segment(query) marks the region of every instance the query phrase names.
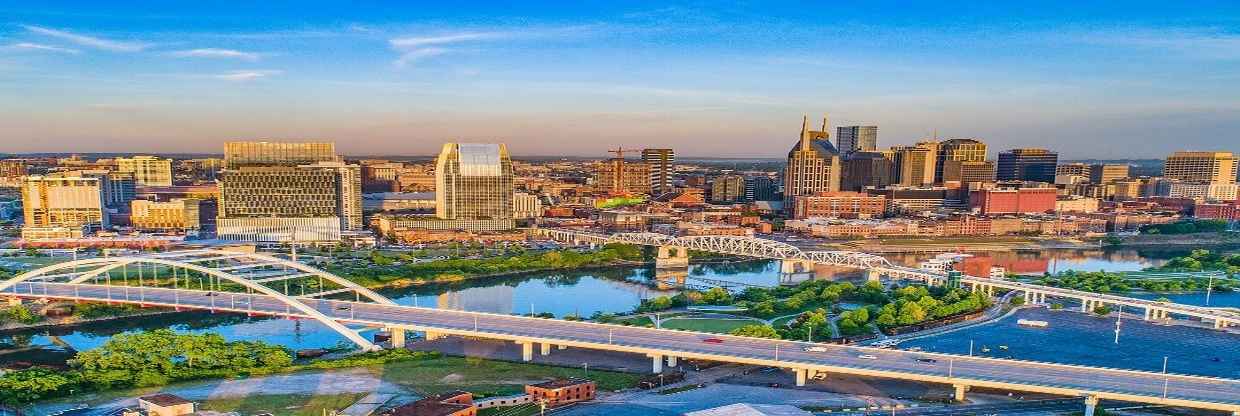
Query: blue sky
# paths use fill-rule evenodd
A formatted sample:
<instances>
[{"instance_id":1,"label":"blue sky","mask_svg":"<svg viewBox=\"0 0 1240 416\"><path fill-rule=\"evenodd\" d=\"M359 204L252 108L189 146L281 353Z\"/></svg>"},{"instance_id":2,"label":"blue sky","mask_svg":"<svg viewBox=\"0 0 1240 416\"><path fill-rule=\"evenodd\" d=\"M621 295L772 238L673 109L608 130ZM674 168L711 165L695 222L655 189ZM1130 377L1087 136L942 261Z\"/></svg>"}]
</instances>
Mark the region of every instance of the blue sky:
<instances>
[{"instance_id":1,"label":"blue sky","mask_svg":"<svg viewBox=\"0 0 1240 416\"><path fill-rule=\"evenodd\" d=\"M0 2L0 152L57 151L220 152L224 141L258 138L332 140L347 154L430 154L444 141L504 141L516 155L604 155L608 147L674 146L682 156L779 156L794 144L802 114L830 114L832 125L873 124L880 126L880 146L909 143L937 132L940 138L976 136L997 149L1038 146L1059 150L1064 157L1161 157L1176 149L1240 150L1240 2L754 2L750 3L584 2L561 3L353 2L119 2Z\"/></svg>"}]
</instances>

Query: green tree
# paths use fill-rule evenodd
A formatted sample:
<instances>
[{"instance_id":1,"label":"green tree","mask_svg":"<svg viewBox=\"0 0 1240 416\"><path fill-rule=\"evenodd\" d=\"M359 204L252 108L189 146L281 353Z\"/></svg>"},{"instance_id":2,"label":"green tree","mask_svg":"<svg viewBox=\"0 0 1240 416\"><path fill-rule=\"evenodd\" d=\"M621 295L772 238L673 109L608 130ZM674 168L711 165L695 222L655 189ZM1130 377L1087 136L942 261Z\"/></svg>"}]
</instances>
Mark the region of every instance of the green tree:
<instances>
[{"instance_id":1,"label":"green tree","mask_svg":"<svg viewBox=\"0 0 1240 416\"><path fill-rule=\"evenodd\" d=\"M918 323L926 319L926 313L918 303L914 302L907 302L902 306L900 307L897 319L898 323L902 325L909 325Z\"/></svg>"},{"instance_id":2,"label":"green tree","mask_svg":"<svg viewBox=\"0 0 1240 416\"><path fill-rule=\"evenodd\" d=\"M702 301L708 304L715 305L725 305L733 303L733 297L731 293L722 287L713 287L702 294Z\"/></svg>"},{"instance_id":3,"label":"green tree","mask_svg":"<svg viewBox=\"0 0 1240 416\"><path fill-rule=\"evenodd\" d=\"M735 329L730 333L731 335L751 337L775 339L780 339L781 337L775 329L768 325L752 324L754 325L746 325Z\"/></svg>"}]
</instances>

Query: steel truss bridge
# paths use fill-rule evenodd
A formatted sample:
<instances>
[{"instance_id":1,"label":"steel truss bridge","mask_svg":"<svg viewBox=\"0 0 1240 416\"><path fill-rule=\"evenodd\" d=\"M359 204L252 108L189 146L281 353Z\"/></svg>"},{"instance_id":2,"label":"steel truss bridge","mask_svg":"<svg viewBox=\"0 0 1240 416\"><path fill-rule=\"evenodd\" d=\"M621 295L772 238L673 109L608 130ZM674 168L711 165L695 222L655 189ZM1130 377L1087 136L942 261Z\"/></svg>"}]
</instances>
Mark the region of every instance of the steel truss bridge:
<instances>
[{"instance_id":1,"label":"steel truss bridge","mask_svg":"<svg viewBox=\"0 0 1240 416\"><path fill-rule=\"evenodd\" d=\"M603 234L569 230L538 228L530 230L534 235L562 242L578 244L595 244L624 243L651 246L676 247L692 250L776 260L798 260L845 267L864 268L894 267L886 258L871 254L849 251L805 251L789 244L772 240L748 237L718 235L677 237L655 233L633 233Z\"/></svg>"},{"instance_id":2,"label":"steel truss bridge","mask_svg":"<svg viewBox=\"0 0 1240 416\"><path fill-rule=\"evenodd\" d=\"M146 255L84 259L37 268L0 283L0 296L119 303L312 319L338 332L365 349L377 348L349 327L384 327L393 335L393 347L399 347L405 331L422 331L430 339L446 335L487 338L515 342L521 346L523 359L532 361L536 344L544 355L568 347L644 354L651 358L655 373L685 358L779 367L795 372L798 386L819 373L838 373L953 385L960 400L972 386L1081 397L1088 412L1101 399L1220 410L1240 416L1240 380L977 357L752 338L604 324L404 306L322 270L269 255L218 250L195 250ZM819 351L805 351L811 345L823 348ZM714 337L720 342L703 342ZM877 359L861 358L873 354Z\"/></svg>"},{"instance_id":3,"label":"steel truss bridge","mask_svg":"<svg viewBox=\"0 0 1240 416\"><path fill-rule=\"evenodd\" d=\"M882 256L850 251L805 251L786 243L760 238L737 236L700 236L678 237L655 233L632 233L604 234L566 229L530 228L531 236L572 244L596 244L623 243L663 247L671 247L748 257L828 265L862 269L872 278L883 277L917 280L933 285L947 283L948 277L945 273L895 265ZM1146 320L1169 320L1172 315L1212 322L1216 330L1240 324L1240 313L1223 309L1155 301L1012 281L971 276L961 276L960 283L973 289L993 293L995 288L1022 292L1027 303L1046 303L1046 297L1077 300L1085 312L1102 305L1123 306L1134 310L1142 310Z\"/></svg>"}]
</instances>

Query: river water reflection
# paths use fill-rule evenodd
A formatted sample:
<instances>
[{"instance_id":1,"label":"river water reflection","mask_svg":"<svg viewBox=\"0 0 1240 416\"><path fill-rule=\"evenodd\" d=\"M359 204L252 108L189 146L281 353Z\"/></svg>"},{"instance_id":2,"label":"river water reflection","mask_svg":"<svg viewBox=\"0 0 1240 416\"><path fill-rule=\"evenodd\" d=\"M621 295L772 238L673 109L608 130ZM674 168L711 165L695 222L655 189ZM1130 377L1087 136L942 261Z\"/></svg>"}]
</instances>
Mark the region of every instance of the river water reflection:
<instances>
[{"instance_id":1,"label":"river water reflection","mask_svg":"<svg viewBox=\"0 0 1240 416\"><path fill-rule=\"evenodd\" d=\"M575 314L587 317L595 313L612 313L630 311L646 298L676 293L674 288L653 284L654 270L648 267L617 267L612 268L566 272L540 272L447 285L413 287L384 293L400 304L499 313L551 313L560 317ZM168 327L189 332L217 332L231 340L263 340L296 349L327 347L344 342L344 338L313 321L246 317L233 315L200 313L177 314L92 324L70 329L28 331L0 336L0 340L22 345L67 346L78 350L94 348L116 333ZM1039 273L1051 270L1134 270L1159 264L1174 256L1186 254L1189 250L1104 250L1049 250L1040 252L996 253L978 257L996 265L1012 265L1022 272ZM739 289L745 285L773 286L790 278L779 273L778 263L767 260L694 265L682 278L685 284L704 286L729 285ZM813 275L790 276L795 279L815 278L860 279L860 272L850 270L820 269ZM893 261L904 264L916 264L931 254L890 256ZM1174 300L1200 304L1205 295L1186 294L1167 296ZM1240 303L1240 296L1215 294L1211 304ZM0 355L0 360L12 360L14 356Z\"/></svg>"}]
</instances>

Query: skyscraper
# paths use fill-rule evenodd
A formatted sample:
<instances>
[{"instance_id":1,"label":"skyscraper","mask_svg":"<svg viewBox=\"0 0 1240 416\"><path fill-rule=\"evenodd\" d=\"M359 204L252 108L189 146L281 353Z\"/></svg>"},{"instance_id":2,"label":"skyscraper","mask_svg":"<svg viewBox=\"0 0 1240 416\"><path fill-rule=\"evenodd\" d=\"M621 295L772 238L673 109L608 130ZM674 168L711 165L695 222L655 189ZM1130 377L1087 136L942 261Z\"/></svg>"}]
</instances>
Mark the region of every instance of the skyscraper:
<instances>
[{"instance_id":1,"label":"skyscraper","mask_svg":"<svg viewBox=\"0 0 1240 416\"><path fill-rule=\"evenodd\" d=\"M642 162L648 166L649 170L650 185L652 194L657 195L668 193L672 191L672 176L674 169L674 162L675 158L673 149L665 148L650 148L643 149L641 154Z\"/></svg>"},{"instance_id":2,"label":"skyscraper","mask_svg":"<svg viewBox=\"0 0 1240 416\"><path fill-rule=\"evenodd\" d=\"M436 217L445 220L513 220L513 169L505 144L449 143L445 143L437 160L436 171Z\"/></svg>"},{"instance_id":3,"label":"skyscraper","mask_svg":"<svg viewBox=\"0 0 1240 416\"><path fill-rule=\"evenodd\" d=\"M768 176L747 176L745 179L745 200L750 201L773 201L778 200L778 185L776 180Z\"/></svg>"},{"instance_id":4,"label":"skyscraper","mask_svg":"<svg viewBox=\"0 0 1240 416\"><path fill-rule=\"evenodd\" d=\"M996 166L994 161L970 161L946 160L942 169L942 183L958 182L962 188L968 188L970 183L991 182L995 181L996 175Z\"/></svg>"},{"instance_id":5,"label":"skyscraper","mask_svg":"<svg viewBox=\"0 0 1240 416\"><path fill-rule=\"evenodd\" d=\"M867 187L883 187L892 183L892 174L891 161L883 152L854 152L843 162L845 166L841 189L848 191L860 191Z\"/></svg>"},{"instance_id":6,"label":"skyscraper","mask_svg":"<svg viewBox=\"0 0 1240 416\"><path fill-rule=\"evenodd\" d=\"M21 236L26 239L52 237L81 237L83 227L109 227L109 219L104 210L104 201L100 178L71 175L26 176L21 189L23 202L24 223Z\"/></svg>"},{"instance_id":7,"label":"skyscraper","mask_svg":"<svg viewBox=\"0 0 1240 416\"><path fill-rule=\"evenodd\" d=\"M1032 181L1053 183L1058 161L1058 154L1045 149L1033 148L1024 148L1022 149L1014 149L999 153L997 164L997 179L1001 181L1013 180Z\"/></svg>"},{"instance_id":8,"label":"skyscraper","mask_svg":"<svg viewBox=\"0 0 1240 416\"><path fill-rule=\"evenodd\" d=\"M721 175L714 177L711 188L711 201L718 203L728 203L742 201L745 196L745 178L740 175Z\"/></svg>"},{"instance_id":9,"label":"skyscraper","mask_svg":"<svg viewBox=\"0 0 1240 416\"><path fill-rule=\"evenodd\" d=\"M1163 172L1163 177L1169 179L1175 179L1189 182L1202 183L1229 184L1236 183L1238 158L1233 152L1215 152L1177 151L1165 160Z\"/></svg>"},{"instance_id":10,"label":"skyscraper","mask_svg":"<svg viewBox=\"0 0 1240 416\"><path fill-rule=\"evenodd\" d=\"M121 172L128 172L133 174L137 186L172 186L173 182L172 167L171 159L158 158L153 156L135 156L131 158L116 158L117 170Z\"/></svg>"},{"instance_id":11,"label":"skyscraper","mask_svg":"<svg viewBox=\"0 0 1240 416\"><path fill-rule=\"evenodd\" d=\"M890 149L893 153L892 169L895 183L906 186L926 186L934 183L934 179L936 168L937 142L925 141L913 146L894 146Z\"/></svg>"},{"instance_id":12,"label":"skyscraper","mask_svg":"<svg viewBox=\"0 0 1240 416\"><path fill-rule=\"evenodd\" d=\"M979 140L971 139L950 139L938 143L936 155L935 176L934 182L939 183L944 182L944 175L943 171L946 161L978 162L982 162L986 161L987 145Z\"/></svg>"},{"instance_id":13,"label":"skyscraper","mask_svg":"<svg viewBox=\"0 0 1240 416\"><path fill-rule=\"evenodd\" d=\"M220 239L252 241L333 241L339 239L341 231L360 230L362 226L361 207L361 175L359 166L342 163L337 155L322 152L335 149L331 143L302 143L232 142L226 144L225 163L228 167L220 175L220 197L218 210L217 233Z\"/></svg>"},{"instance_id":14,"label":"skyscraper","mask_svg":"<svg viewBox=\"0 0 1240 416\"><path fill-rule=\"evenodd\" d=\"M652 194L651 177L652 179L651 166L643 162L633 162L626 160L621 156L616 156L596 165L594 176L595 187L597 192L615 194Z\"/></svg>"},{"instance_id":15,"label":"skyscraper","mask_svg":"<svg viewBox=\"0 0 1240 416\"><path fill-rule=\"evenodd\" d=\"M319 162L333 162L341 160L335 151L334 143L310 142L263 142L226 142L225 147L224 159L226 168L234 168L244 166L294 166Z\"/></svg>"},{"instance_id":16,"label":"skyscraper","mask_svg":"<svg viewBox=\"0 0 1240 416\"><path fill-rule=\"evenodd\" d=\"M1109 183L1113 181L1128 178L1130 173L1130 166L1126 164L1095 164L1090 166L1089 175L1091 183L1102 184Z\"/></svg>"},{"instance_id":17,"label":"skyscraper","mask_svg":"<svg viewBox=\"0 0 1240 416\"><path fill-rule=\"evenodd\" d=\"M808 196L824 192L834 192L840 190L842 171L840 152L830 142L827 130L827 118L823 120L822 131L812 131L808 129L808 118L805 116L798 144L788 152L787 165L784 176L784 190L785 210L791 210L793 199L797 196Z\"/></svg>"},{"instance_id":18,"label":"skyscraper","mask_svg":"<svg viewBox=\"0 0 1240 416\"><path fill-rule=\"evenodd\" d=\"M846 155L856 152L863 151L873 151L877 150L877 126L842 126L837 128L837 148L841 154Z\"/></svg>"}]
</instances>

